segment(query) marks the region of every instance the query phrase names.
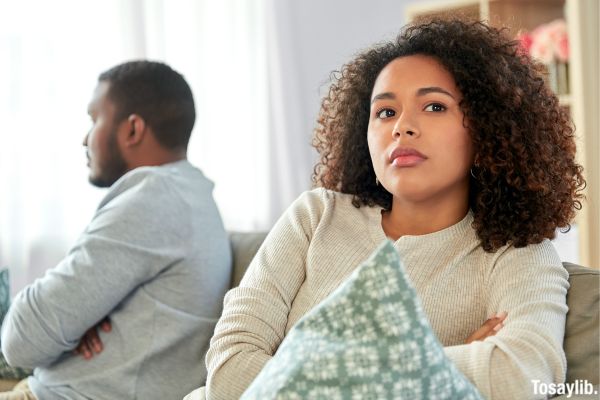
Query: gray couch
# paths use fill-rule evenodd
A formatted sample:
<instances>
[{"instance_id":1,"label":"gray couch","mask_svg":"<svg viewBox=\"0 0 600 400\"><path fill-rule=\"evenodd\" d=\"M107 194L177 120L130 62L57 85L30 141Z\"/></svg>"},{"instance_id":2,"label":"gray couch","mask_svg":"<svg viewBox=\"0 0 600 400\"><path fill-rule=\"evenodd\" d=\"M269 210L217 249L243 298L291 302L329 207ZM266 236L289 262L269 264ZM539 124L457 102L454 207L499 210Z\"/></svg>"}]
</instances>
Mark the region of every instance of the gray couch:
<instances>
[{"instance_id":1,"label":"gray couch","mask_svg":"<svg viewBox=\"0 0 600 400\"><path fill-rule=\"evenodd\" d=\"M571 285L567 297L569 309L567 316L566 331L564 343L568 366L567 375L567 382L571 383L577 380L587 380L598 388L600 370L599 366L600 354L599 350L600 340L599 336L600 322L600 271L568 263L563 263L568 271L570 276L569 280ZM242 278L250 262L266 237L266 232L244 233L234 233L230 234L233 256L233 271L231 287L237 286ZM0 391L8 389L17 382L0 380ZM597 396L572 396L571 399L600 398ZM198 393L198 398L203 398L202 393Z\"/></svg>"},{"instance_id":2,"label":"gray couch","mask_svg":"<svg viewBox=\"0 0 600 400\"><path fill-rule=\"evenodd\" d=\"M564 346L567 359L567 382L572 383L576 381L586 380L594 385L598 389L600 374L599 362L600 358L600 340L599 336L600 324L600 270L583 267L572 263L563 263L569 274L570 288L567 295L567 302L569 309L567 316ZM255 233L231 233L230 238L232 246L234 267L231 287L237 286L245 273L247 267L265 238L266 232L257 232ZM600 398L599 395L593 396L573 396L569 399ZM566 398L566 396L561 396L556 399Z\"/></svg>"}]
</instances>

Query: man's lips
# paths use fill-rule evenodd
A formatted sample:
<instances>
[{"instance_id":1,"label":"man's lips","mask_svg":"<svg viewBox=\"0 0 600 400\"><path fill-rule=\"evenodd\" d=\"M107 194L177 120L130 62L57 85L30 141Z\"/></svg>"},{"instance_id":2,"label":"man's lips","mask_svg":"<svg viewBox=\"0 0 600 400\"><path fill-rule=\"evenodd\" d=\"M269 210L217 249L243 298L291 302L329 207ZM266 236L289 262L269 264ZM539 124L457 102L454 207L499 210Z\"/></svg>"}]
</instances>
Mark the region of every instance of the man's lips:
<instances>
[{"instance_id":1,"label":"man's lips","mask_svg":"<svg viewBox=\"0 0 600 400\"><path fill-rule=\"evenodd\" d=\"M427 157L413 148L398 147L393 150L390 156L390 161L393 166L400 167L409 167L417 165L421 163L427 159Z\"/></svg>"}]
</instances>

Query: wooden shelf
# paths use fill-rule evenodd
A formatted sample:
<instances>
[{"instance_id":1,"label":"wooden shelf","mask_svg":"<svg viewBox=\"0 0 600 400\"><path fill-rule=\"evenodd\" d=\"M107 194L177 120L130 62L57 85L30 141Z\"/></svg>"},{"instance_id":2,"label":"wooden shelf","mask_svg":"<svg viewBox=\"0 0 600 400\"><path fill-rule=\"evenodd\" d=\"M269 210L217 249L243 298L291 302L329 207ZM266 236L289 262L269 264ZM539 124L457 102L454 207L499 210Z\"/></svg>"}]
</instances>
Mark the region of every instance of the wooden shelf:
<instances>
[{"instance_id":1,"label":"wooden shelf","mask_svg":"<svg viewBox=\"0 0 600 400\"><path fill-rule=\"evenodd\" d=\"M558 96L560 104L567 107L571 105L572 98L570 94L564 94Z\"/></svg>"},{"instance_id":2,"label":"wooden shelf","mask_svg":"<svg viewBox=\"0 0 600 400\"><path fill-rule=\"evenodd\" d=\"M407 6L406 11L406 16L408 20L413 20L430 17L437 15L454 14L458 14L466 16L470 18L479 19L480 17L480 0L456 0L454 1L445 3L433 2L420 2L420 3Z\"/></svg>"},{"instance_id":3,"label":"wooden shelf","mask_svg":"<svg viewBox=\"0 0 600 400\"><path fill-rule=\"evenodd\" d=\"M447 2L425 2L409 5L406 9L407 20L413 20L435 16L442 16L451 14L462 15L474 19L488 21L492 26L507 27L510 35L515 36L521 29L530 31L540 25L565 16L565 0L456 0Z\"/></svg>"},{"instance_id":4,"label":"wooden shelf","mask_svg":"<svg viewBox=\"0 0 600 400\"><path fill-rule=\"evenodd\" d=\"M482 16L484 20L489 20L493 26L503 26L509 28L509 35L514 37L522 30L531 31L541 25L560 18L565 18L565 0L493 0L488 2L489 6L488 15Z\"/></svg>"},{"instance_id":5,"label":"wooden shelf","mask_svg":"<svg viewBox=\"0 0 600 400\"><path fill-rule=\"evenodd\" d=\"M515 36L522 30L531 31L540 25L562 17L566 20L568 29L570 53L568 76L570 94L558 95L561 105L569 109L576 127L578 162L583 165L587 186L584 192L586 199L583 203L583 208L578 214L575 222L578 226L579 244L579 259L583 265L600 268L600 115L600 87L598 71L600 67L600 50L596 40L600 37L598 20L600 4L598 0L452 0L443 2L420 2L406 7L406 18L411 21L437 16L456 15L486 21L492 26L509 28L509 35Z\"/></svg>"}]
</instances>

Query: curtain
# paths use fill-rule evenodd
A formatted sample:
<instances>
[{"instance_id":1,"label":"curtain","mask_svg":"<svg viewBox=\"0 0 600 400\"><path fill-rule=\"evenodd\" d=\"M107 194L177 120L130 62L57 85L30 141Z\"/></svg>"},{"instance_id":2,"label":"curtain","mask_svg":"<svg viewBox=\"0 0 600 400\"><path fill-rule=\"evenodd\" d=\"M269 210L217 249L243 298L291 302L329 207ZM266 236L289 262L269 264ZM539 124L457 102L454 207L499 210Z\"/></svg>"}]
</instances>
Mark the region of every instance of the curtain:
<instances>
[{"instance_id":1,"label":"curtain","mask_svg":"<svg viewBox=\"0 0 600 400\"><path fill-rule=\"evenodd\" d=\"M277 69L277 61L268 57L267 48L273 39L274 16L267 13L266 0L146 0L30 1L10 2L0 0L0 264L10 268L13 294L60 261L88 223L105 191L91 186L86 179L88 173L82 139L91 126L86 110L99 73L121 62L142 58L166 62L185 76L195 95L197 118L187 157L216 183L214 194L228 230L268 229L296 195L309 187L310 163L300 164L293 159L298 150L283 147L297 145L288 141L270 143L283 137L287 126L269 117L272 108L281 113L280 98L270 99L274 89L269 84L269 74ZM290 165L286 173L281 164ZM279 79L289 79L278 72Z\"/></svg>"}]
</instances>

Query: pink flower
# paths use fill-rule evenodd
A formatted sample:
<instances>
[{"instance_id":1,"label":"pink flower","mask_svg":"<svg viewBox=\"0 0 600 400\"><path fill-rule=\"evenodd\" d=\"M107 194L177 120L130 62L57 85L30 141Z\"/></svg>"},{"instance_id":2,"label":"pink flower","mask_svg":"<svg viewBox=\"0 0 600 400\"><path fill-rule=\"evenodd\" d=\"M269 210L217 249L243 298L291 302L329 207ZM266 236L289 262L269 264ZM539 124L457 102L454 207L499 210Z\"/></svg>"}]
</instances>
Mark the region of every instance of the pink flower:
<instances>
[{"instance_id":1,"label":"pink flower","mask_svg":"<svg viewBox=\"0 0 600 400\"><path fill-rule=\"evenodd\" d=\"M554 51L554 55L559 61L563 62L567 62L569 57L568 36L566 22L562 19L558 19L548 24L548 28L550 31L551 40L553 44Z\"/></svg>"},{"instance_id":2,"label":"pink flower","mask_svg":"<svg viewBox=\"0 0 600 400\"><path fill-rule=\"evenodd\" d=\"M520 31L518 34L516 39L519 41L519 46L520 50L526 54L529 54L533 41L532 35L528 32L524 31Z\"/></svg>"},{"instance_id":3,"label":"pink flower","mask_svg":"<svg viewBox=\"0 0 600 400\"><path fill-rule=\"evenodd\" d=\"M543 25L536 28L531 34L531 38L532 42L529 51L531 56L546 64L550 64L555 60L562 62L567 62L569 57L569 47L567 29L566 23L563 19L559 19Z\"/></svg>"},{"instance_id":4,"label":"pink flower","mask_svg":"<svg viewBox=\"0 0 600 400\"><path fill-rule=\"evenodd\" d=\"M554 57L554 53L551 35L547 25L541 25L535 29L532 33L532 44L530 50L531 56L537 59L543 63L548 64L552 63Z\"/></svg>"}]
</instances>

